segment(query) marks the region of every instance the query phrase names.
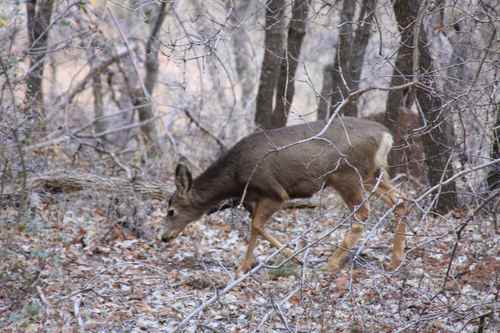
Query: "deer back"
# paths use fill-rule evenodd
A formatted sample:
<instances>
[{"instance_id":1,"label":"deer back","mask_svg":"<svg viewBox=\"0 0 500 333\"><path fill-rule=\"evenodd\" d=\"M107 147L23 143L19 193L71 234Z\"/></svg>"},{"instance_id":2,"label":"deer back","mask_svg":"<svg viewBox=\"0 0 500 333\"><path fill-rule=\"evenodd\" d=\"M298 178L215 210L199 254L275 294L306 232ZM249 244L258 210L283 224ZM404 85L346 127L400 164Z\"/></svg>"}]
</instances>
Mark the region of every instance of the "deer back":
<instances>
[{"instance_id":1,"label":"deer back","mask_svg":"<svg viewBox=\"0 0 500 333\"><path fill-rule=\"evenodd\" d=\"M320 121L275 129L252 134L239 142L223 157L216 162L204 173L195 180L194 187L212 192L207 195L216 201L226 197L242 195L246 187L247 200L252 201L264 196L285 200L283 191L290 198L309 197L320 189L326 177L333 173L341 173L354 168L363 177L367 177L381 167L385 167L385 156L376 162L376 155L379 150L383 138L389 136L388 131L383 125L368 120L346 117L331 125L323 135L295 145L293 143L313 137L322 130L326 122ZM215 194L219 188L223 188L222 193Z\"/></svg>"}]
</instances>

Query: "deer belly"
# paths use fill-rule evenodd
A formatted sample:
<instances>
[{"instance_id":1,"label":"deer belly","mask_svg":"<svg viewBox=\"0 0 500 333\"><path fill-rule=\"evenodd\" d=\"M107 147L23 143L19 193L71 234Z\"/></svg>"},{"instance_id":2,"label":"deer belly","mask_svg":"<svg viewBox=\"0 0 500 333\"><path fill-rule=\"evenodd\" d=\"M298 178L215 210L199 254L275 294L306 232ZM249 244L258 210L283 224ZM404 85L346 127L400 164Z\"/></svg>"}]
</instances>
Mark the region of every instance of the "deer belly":
<instances>
[{"instance_id":1,"label":"deer belly","mask_svg":"<svg viewBox=\"0 0 500 333\"><path fill-rule=\"evenodd\" d=\"M313 195L321 189L321 182L317 181L309 180L300 180L288 186L287 191L290 198L307 198Z\"/></svg>"}]
</instances>

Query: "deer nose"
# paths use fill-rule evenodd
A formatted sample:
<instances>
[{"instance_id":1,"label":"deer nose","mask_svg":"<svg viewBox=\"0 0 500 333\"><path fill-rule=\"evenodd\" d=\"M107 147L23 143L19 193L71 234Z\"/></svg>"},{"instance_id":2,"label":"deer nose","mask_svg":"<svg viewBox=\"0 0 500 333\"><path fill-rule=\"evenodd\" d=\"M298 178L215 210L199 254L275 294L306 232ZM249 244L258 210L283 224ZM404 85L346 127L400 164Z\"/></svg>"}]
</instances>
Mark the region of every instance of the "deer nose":
<instances>
[{"instance_id":1,"label":"deer nose","mask_svg":"<svg viewBox=\"0 0 500 333\"><path fill-rule=\"evenodd\" d=\"M174 238L176 237L172 237L169 233L165 232L166 233L163 233L161 237L161 241L165 242L169 242Z\"/></svg>"},{"instance_id":2,"label":"deer nose","mask_svg":"<svg viewBox=\"0 0 500 333\"><path fill-rule=\"evenodd\" d=\"M167 230L162 234L161 239L164 242L169 242L176 238L180 232L181 231L173 230Z\"/></svg>"}]
</instances>

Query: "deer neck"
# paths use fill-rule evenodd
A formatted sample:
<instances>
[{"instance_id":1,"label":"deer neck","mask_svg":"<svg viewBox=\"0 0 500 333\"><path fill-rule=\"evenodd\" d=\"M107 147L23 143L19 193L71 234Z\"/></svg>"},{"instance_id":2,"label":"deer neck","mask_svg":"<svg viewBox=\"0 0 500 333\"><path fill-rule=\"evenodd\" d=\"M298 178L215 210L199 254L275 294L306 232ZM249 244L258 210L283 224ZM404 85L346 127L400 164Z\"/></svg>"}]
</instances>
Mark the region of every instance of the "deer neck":
<instances>
[{"instance_id":1,"label":"deer neck","mask_svg":"<svg viewBox=\"0 0 500 333\"><path fill-rule=\"evenodd\" d=\"M215 164L211 166L203 173L194 180L192 191L193 198L192 199L194 204L202 210L205 211L215 206L223 200L239 195L239 194L235 188L235 183L231 172L225 168L219 167Z\"/></svg>"}]
</instances>

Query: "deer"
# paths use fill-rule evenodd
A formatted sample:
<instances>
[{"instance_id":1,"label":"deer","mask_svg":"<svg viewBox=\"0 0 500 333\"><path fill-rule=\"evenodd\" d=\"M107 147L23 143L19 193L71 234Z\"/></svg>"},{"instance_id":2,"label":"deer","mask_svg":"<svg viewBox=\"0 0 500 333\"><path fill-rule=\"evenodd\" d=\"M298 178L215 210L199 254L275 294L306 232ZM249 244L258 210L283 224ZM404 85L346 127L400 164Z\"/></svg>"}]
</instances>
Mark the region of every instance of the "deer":
<instances>
[{"instance_id":1,"label":"deer","mask_svg":"<svg viewBox=\"0 0 500 333\"><path fill-rule=\"evenodd\" d=\"M175 170L175 190L169 200L161 240L169 242L178 236L188 224L199 219L203 214L223 200L238 198L252 207L250 233L246 253L237 270L238 275L249 271L257 262L253 252L259 236L266 240L274 247L283 249L283 253L289 257L293 256L293 252L265 230L265 223L290 199L310 197L325 187L330 187L338 192L347 206L354 211L352 226L327 262L327 269L334 273L338 272L344 265L349 253L362 236L364 223L369 218L369 204L365 197L366 191L370 190L394 210L396 228L390 261L386 268L395 269L401 264L405 245L405 224L402 220L406 215L406 198L392 184L387 172L388 156L393 144L392 134L382 124L369 120L344 116L330 121L316 121L253 133L243 138L194 180L189 169L184 163L179 163Z\"/></svg>"}]
</instances>

